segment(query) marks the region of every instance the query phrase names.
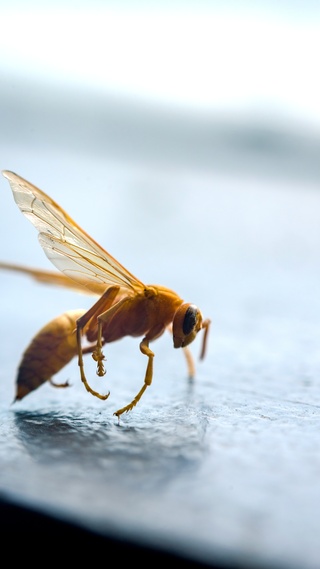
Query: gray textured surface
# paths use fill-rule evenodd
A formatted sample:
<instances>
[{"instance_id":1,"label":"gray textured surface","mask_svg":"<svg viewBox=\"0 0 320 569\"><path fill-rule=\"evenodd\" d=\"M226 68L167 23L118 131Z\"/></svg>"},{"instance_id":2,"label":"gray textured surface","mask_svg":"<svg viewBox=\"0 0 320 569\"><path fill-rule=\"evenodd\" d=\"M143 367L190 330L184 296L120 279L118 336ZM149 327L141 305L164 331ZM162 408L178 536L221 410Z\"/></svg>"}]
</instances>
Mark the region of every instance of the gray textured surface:
<instances>
[{"instance_id":1,"label":"gray textured surface","mask_svg":"<svg viewBox=\"0 0 320 569\"><path fill-rule=\"evenodd\" d=\"M198 365L197 380L189 385L181 352L173 351L169 334L153 344L156 355L154 382L134 411L122 418L120 427L111 412L129 401L141 386L145 362L135 340L128 339L108 347L108 376L99 382L112 393L106 404L84 393L74 361L60 377L72 379L72 388L62 391L46 385L12 407L15 371L22 352L32 335L52 316L83 304L82 297L36 284L15 275L1 273L2 323L0 490L7 495L103 531L110 531L183 551L200 558L213 559L217 553L253 563L270 561L281 567L319 567L319 431L320 307L319 294L320 194L313 188L284 186L276 183L180 174L162 176L163 191L158 193L154 174L144 172L145 193L137 204L131 187L137 184L137 171L127 172L125 181L119 176L124 202L112 209L113 189L108 190L108 168L104 165L103 189L111 218L120 217L115 233L102 225L105 215L95 202L93 189L89 199L82 184L80 200L55 192L56 181L51 173L32 176L34 181L61 203L75 202L70 213L77 219L88 220L98 231L89 231L112 253L111 240L119 247L118 258L143 280L171 285L187 299L198 303L205 314L213 319L207 360ZM7 182L3 178L0 189L8 204L1 214L7 240L18 239L15 245L3 243L2 258L11 258L10 248L15 249L15 261L42 257L35 233L14 205ZM97 169L91 173L93 188L97 186ZM196 341L192 352L197 353L201 344Z\"/></svg>"},{"instance_id":2,"label":"gray textured surface","mask_svg":"<svg viewBox=\"0 0 320 569\"><path fill-rule=\"evenodd\" d=\"M99 242L142 280L172 287L185 298L199 305L205 315L213 319L207 359L199 365L195 383L189 384L182 354L173 350L169 334L154 342L155 364L154 382L133 412L123 417L119 426L112 414L118 407L128 403L142 385L146 359L139 353L138 340L126 339L107 348L108 376L95 380L93 366L89 372L91 383L101 390L110 389L112 394L105 404L83 391L75 361L61 373L60 379L70 378L72 388L58 391L46 384L21 402L13 405L14 380L20 357L34 333L53 317L68 309L90 305L90 299L34 283L26 278L3 272L1 274L0 493L103 532L134 538L148 544L164 545L202 559L214 559L219 555L255 565L270 563L278 567L319 568L319 450L320 387L320 195L319 188L319 161L314 159L319 144L305 135L283 145L279 159L279 139L289 141L290 134L280 136L275 127L258 147L250 129L230 134L230 145L211 122L193 140L191 127L175 123L175 150L170 161L167 143L172 133L172 123L156 122L148 126L127 119L120 106L116 114L105 118L104 128L99 130L97 122L93 133L79 117L84 117L85 107L67 123L59 123L59 96L39 98L46 102L39 116L37 105L28 107L30 128L23 123L20 144L15 118L20 102L13 99L5 130L1 132L1 169L12 169L40 187L61 204ZM36 232L15 206L7 180L1 177L1 259L51 269L37 241ZM41 117L47 114L56 127L44 129ZM126 157L121 156L121 132L126 144ZM237 144L245 160L235 160ZM196 356L200 349L199 339L191 347ZM116 152L109 152L114 137L117 138ZM207 148L206 167L200 149ZM162 137L154 124L162 124ZM74 140L80 122L81 136ZM193 162L189 160L194 140ZM112 117L114 129L107 128Z\"/></svg>"}]
</instances>

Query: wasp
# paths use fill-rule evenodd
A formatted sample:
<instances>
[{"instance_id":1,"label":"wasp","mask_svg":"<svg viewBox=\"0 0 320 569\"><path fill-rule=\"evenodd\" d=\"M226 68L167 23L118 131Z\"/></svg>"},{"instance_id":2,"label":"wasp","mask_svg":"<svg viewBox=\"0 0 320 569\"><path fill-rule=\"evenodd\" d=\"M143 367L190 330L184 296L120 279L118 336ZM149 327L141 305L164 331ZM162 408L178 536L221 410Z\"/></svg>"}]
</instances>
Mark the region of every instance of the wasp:
<instances>
[{"instance_id":1,"label":"wasp","mask_svg":"<svg viewBox=\"0 0 320 569\"><path fill-rule=\"evenodd\" d=\"M210 322L193 303L185 303L179 295L169 288L158 285L145 285L105 250L91 237L51 198L31 183L11 171L3 171L3 175L9 182L16 203L21 211L38 231L39 242L48 258L60 272L39 270L13 264L1 263L0 268L22 272L44 283L71 288L80 292L99 296L90 309L70 310L53 319L37 333L23 354L17 375L15 401L20 400L47 380L56 387L66 387L69 383L55 383L52 377L77 356L81 381L88 392L101 400L106 400L111 393L102 394L92 389L86 376L83 356L90 353L97 366L96 373L101 377L105 375L103 346L127 336L142 337L139 345L141 353L148 358L143 386L131 402L113 413L118 417L134 408L152 382L154 353L148 345L158 338L168 329L172 334L174 348L182 348L185 353L189 376L195 376L194 362L188 347L200 330L204 330L200 359L204 359Z\"/></svg>"}]
</instances>

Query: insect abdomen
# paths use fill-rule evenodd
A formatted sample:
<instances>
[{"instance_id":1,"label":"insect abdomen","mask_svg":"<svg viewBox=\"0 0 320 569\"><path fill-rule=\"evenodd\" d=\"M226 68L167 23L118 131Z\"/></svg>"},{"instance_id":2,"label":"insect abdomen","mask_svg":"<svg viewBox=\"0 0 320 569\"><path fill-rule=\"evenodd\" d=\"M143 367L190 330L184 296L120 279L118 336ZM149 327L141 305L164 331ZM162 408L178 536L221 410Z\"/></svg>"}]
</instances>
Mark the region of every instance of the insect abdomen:
<instances>
[{"instance_id":1,"label":"insect abdomen","mask_svg":"<svg viewBox=\"0 0 320 569\"><path fill-rule=\"evenodd\" d=\"M69 311L57 317L44 326L34 337L24 353L19 368L16 383L16 393L15 400L20 400L45 382L49 380L66 365L77 353L77 342L75 330L76 326L76 320L86 311L78 309L78 310Z\"/></svg>"}]
</instances>

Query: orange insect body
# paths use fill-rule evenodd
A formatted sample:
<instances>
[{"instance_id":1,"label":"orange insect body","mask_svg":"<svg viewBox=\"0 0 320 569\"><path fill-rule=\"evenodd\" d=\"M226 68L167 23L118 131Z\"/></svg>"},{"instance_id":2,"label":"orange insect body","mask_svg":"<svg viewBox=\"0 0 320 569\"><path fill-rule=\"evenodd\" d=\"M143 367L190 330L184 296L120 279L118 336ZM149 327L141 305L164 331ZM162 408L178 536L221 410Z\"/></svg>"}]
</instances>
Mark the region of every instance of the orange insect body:
<instances>
[{"instance_id":1,"label":"orange insect body","mask_svg":"<svg viewBox=\"0 0 320 569\"><path fill-rule=\"evenodd\" d=\"M75 331L77 319L86 312L79 309L62 314L44 326L35 336L25 351L20 365L18 369L17 380L17 386L15 400L20 400L29 393L34 390L47 381L50 381L55 387L66 387L68 383L57 384L52 382L52 377L56 374L76 356L78 351L77 342Z\"/></svg>"},{"instance_id":2,"label":"orange insect body","mask_svg":"<svg viewBox=\"0 0 320 569\"><path fill-rule=\"evenodd\" d=\"M88 310L69 311L51 321L38 332L24 353L18 372L16 399L20 399L49 379L54 386L66 387L68 383L58 384L52 383L52 377L77 355L81 379L88 392L101 399L108 399L109 393L103 395L93 390L88 383L84 370L83 355L90 353L97 364L97 374L102 377L105 373L102 345L116 341L126 336L141 337L140 350L148 359L144 383L137 395L129 404L114 413L118 416L131 410L137 403L146 389L152 383L154 354L148 344L161 336L166 329L172 330L174 347L184 349L190 376L194 375L193 359L187 347L200 330L204 329L201 359L205 356L206 343L210 320L203 320L200 310L194 304L186 303L171 289L156 285L145 285L135 277L79 227L61 207L43 192L13 172L3 171L4 175L9 181L16 202L20 209L39 231L39 241L49 259L63 274L15 265L0 263L0 268L18 271L29 275L41 282L72 288L82 292L99 295L97 302ZM91 344L83 347L83 337Z\"/></svg>"}]
</instances>

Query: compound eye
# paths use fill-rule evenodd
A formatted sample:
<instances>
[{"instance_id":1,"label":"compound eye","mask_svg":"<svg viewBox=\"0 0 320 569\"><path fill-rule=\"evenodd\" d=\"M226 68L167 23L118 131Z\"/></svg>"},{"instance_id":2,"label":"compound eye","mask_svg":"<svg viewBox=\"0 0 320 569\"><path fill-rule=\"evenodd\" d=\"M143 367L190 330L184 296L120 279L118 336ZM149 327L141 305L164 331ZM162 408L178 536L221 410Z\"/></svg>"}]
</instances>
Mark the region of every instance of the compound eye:
<instances>
[{"instance_id":1,"label":"compound eye","mask_svg":"<svg viewBox=\"0 0 320 569\"><path fill-rule=\"evenodd\" d=\"M191 343L194 339L197 333L201 329L202 321L202 316L200 310L195 305L188 303L190 304L182 304L175 313L173 321L173 340L175 348L184 347Z\"/></svg>"},{"instance_id":2,"label":"compound eye","mask_svg":"<svg viewBox=\"0 0 320 569\"><path fill-rule=\"evenodd\" d=\"M182 327L183 332L186 336L190 334L194 328L196 324L198 311L197 307L193 305L190 305L187 309L184 316Z\"/></svg>"}]
</instances>

